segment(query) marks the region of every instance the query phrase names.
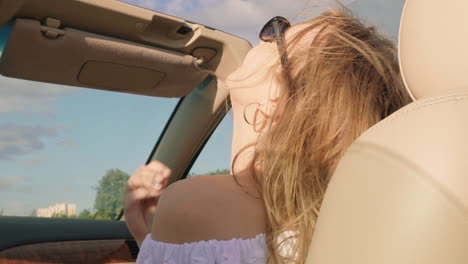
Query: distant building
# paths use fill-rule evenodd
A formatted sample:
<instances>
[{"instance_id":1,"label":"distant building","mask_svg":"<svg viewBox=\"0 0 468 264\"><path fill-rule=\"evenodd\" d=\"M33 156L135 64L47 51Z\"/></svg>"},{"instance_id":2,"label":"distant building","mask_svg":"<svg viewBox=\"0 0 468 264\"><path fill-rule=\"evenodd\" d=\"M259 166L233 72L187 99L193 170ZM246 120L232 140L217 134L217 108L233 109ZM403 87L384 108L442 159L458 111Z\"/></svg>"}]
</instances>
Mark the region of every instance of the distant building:
<instances>
[{"instance_id":1,"label":"distant building","mask_svg":"<svg viewBox=\"0 0 468 264\"><path fill-rule=\"evenodd\" d=\"M68 217L72 216L76 216L77 214L76 204L58 203L45 208L38 208L37 211L36 216L39 217L47 217L49 218L55 216L68 216Z\"/></svg>"}]
</instances>

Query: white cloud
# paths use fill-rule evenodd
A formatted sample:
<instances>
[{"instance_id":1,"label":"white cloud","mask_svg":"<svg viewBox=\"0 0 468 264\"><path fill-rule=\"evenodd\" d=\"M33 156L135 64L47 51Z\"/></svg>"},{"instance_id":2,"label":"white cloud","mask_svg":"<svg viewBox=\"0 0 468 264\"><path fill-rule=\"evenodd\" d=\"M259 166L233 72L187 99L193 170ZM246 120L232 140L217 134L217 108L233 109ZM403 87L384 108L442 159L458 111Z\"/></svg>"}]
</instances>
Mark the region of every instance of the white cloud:
<instances>
[{"instance_id":1,"label":"white cloud","mask_svg":"<svg viewBox=\"0 0 468 264\"><path fill-rule=\"evenodd\" d=\"M140 0L132 1L124 0L124 2L129 2L134 5L135 5L149 9L154 10L160 10L161 6L160 1L158 0Z\"/></svg>"},{"instance_id":2,"label":"white cloud","mask_svg":"<svg viewBox=\"0 0 468 264\"><path fill-rule=\"evenodd\" d=\"M44 157L39 157L41 158L35 158L22 160L21 159L20 164L26 168L36 168L41 166L47 163L48 161L48 159Z\"/></svg>"},{"instance_id":3,"label":"white cloud","mask_svg":"<svg viewBox=\"0 0 468 264\"><path fill-rule=\"evenodd\" d=\"M184 9L181 8L183 7L187 8L186 3L185 5L184 0L172 0L174 1L169 1L169 2L165 8L165 12L168 14L174 14L179 12ZM194 3L193 1L192 3Z\"/></svg>"},{"instance_id":4,"label":"white cloud","mask_svg":"<svg viewBox=\"0 0 468 264\"><path fill-rule=\"evenodd\" d=\"M11 188L12 187L17 184L23 182L26 178L27 177L17 176L0 176L0 191L4 191Z\"/></svg>"},{"instance_id":5,"label":"white cloud","mask_svg":"<svg viewBox=\"0 0 468 264\"><path fill-rule=\"evenodd\" d=\"M0 114L8 114L18 112L22 112L40 114L53 115L56 111L50 104L61 96L68 94L76 90L78 88L43 83L9 78L0 76Z\"/></svg>"},{"instance_id":6,"label":"white cloud","mask_svg":"<svg viewBox=\"0 0 468 264\"><path fill-rule=\"evenodd\" d=\"M75 149L80 147L78 146L80 146L78 142L74 140L65 140L58 143L58 144L63 147L71 149Z\"/></svg>"},{"instance_id":7,"label":"white cloud","mask_svg":"<svg viewBox=\"0 0 468 264\"><path fill-rule=\"evenodd\" d=\"M54 127L34 126L29 126L10 123L5 124L0 124L0 160L7 160L41 150L44 148L44 144L42 140L43 137L47 137L56 136L58 129Z\"/></svg>"}]
</instances>

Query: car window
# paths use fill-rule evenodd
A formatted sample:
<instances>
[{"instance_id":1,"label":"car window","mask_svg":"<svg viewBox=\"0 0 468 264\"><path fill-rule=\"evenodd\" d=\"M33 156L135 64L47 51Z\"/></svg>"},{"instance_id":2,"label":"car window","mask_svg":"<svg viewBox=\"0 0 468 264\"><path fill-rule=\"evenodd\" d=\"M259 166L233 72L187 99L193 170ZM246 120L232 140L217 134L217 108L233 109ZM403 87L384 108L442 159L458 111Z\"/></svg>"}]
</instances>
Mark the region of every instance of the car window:
<instances>
[{"instance_id":1,"label":"car window","mask_svg":"<svg viewBox=\"0 0 468 264\"><path fill-rule=\"evenodd\" d=\"M138 167L145 163L150 153L179 99L175 98L159 98L42 83L9 78L0 75L0 215L13 216L72 217L104 219L113 219L120 212L123 188L130 174Z\"/></svg>"}]
</instances>

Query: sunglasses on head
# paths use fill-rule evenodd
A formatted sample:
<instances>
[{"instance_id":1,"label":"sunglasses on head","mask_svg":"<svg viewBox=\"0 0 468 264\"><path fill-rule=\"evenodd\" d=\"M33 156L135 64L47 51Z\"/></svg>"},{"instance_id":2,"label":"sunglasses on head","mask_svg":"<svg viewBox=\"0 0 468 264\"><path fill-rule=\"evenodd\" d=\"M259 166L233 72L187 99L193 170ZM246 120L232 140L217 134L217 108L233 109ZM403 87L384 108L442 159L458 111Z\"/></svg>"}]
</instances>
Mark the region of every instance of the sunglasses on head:
<instances>
[{"instance_id":1,"label":"sunglasses on head","mask_svg":"<svg viewBox=\"0 0 468 264\"><path fill-rule=\"evenodd\" d=\"M276 16L266 23L260 32L259 37L262 41L271 42L275 41L277 45L279 52L281 55L281 62L284 68L288 62L286 53L284 49L284 34L287 29L291 26L290 22L285 18L280 16Z\"/></svg>"}]
</instances>

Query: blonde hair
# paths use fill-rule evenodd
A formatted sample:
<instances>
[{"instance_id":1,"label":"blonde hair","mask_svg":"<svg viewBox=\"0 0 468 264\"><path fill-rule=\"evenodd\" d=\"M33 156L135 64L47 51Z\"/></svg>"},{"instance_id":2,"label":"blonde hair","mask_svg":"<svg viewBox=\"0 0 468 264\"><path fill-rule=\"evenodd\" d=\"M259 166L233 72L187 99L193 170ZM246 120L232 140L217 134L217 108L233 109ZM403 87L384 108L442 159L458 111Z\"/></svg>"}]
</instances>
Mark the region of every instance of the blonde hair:
<instances>
[{"instance_id":1,"label":"blonde hair","mask_svg":"<svg viewBox=\"0 0 468 264\"><path fill-rule=\"evenodd\" d=\"M269 252L269 262L278 263L305 263L322 200L329 181L337 164L349 146L367 129L411 101L405 89L400 75L394 44L371 27L367 27L342 11L330 10L307 22L307 27L299 32L292 40L288 41L286 51L295 50L288 56L289 61L283 72L286 77L287 92L280 97L275 113L270 117L275 121L270 123L268 131L261 136L255 148L255 153L250 168L261 192L267 215L267 228L266 235ZM293 49L306 36L313 33L317 35L306 47ZM287 257L281 251L285 242L290 246L291 253ZM285 232L294 235L283 241L277 241Z\"/></svg>"}]
</instances>

